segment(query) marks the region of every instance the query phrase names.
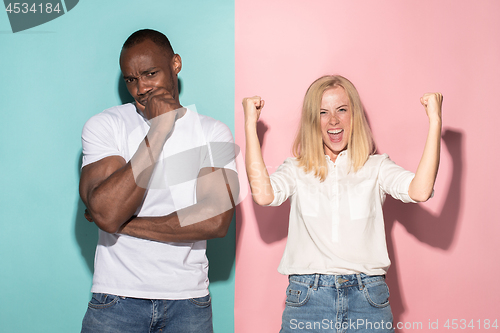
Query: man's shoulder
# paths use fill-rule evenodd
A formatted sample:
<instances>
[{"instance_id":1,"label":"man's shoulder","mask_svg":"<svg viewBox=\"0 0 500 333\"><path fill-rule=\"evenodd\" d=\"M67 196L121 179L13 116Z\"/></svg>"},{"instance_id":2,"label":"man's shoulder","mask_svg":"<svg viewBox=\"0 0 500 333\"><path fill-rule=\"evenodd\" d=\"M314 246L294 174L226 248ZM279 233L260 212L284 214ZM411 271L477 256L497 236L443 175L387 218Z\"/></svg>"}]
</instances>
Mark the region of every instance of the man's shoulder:
<instances>
[{"instance_id":1,"label":"man's shoulder","mask_svg":"<svg viewBox=\"0 0 500 333\"><path fill-rule=\"evenodd\" d=\"M99 113L94 115L86 122L85 127L108 124L110 125L117 124L124 121L128 118L133 117L136 113L135 106L130 103L116 106L104 110Z\"/></svg>"},{"instance_id":2,"label":"man's shoulder","mask_svg":"<svg viewBox=\"0 0 500 333\"><path fill-rule=\"evenodd\" d=\"M190 111L190 117L191 121L197 121L201 126L205 135L209 137L211 136L228 135L232 137L232 134L230 129L225 123L210 116L198 113L197 111L193 110L188 107Z\"/></svg>"},{"instance_id":3,"label":"man's shoulder","mask_svg":"<svg viewBox=\"0 0 500 333\"><path fill-rule=\"evenodd\" d=\"M228 126L221 121L214 118L213 117L198 113L194 111L192 112L195 114L196 114L199 120L203 127L204 126L210 127L213 126L219 126L226 127Z\"/></svg>"},{"instance_id":4,"label":"man's shoulder","mask_svg":"<svg viewBox=\"0 0 500 333\"><path fill-rule=\"evenodd\" d=\"M136 109L134 105L130 103L120 105L109 108L95 115L94 117L104 117L123 118L123 119L136 114Z\"/></svg>"}]
</instances>

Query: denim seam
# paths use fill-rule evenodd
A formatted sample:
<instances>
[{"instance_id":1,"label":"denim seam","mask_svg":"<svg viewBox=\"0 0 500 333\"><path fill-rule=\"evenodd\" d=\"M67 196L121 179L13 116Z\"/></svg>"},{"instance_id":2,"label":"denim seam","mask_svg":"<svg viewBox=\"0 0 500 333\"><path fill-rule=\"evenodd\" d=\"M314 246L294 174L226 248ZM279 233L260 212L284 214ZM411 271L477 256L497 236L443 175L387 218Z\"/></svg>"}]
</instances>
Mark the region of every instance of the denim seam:
<instances>
[{"instance_id":1,"label":"denim seam","mask_svg":"<svg viewBox=\"0 0 500 333\"><path fill-rule=\"evenodd\" d=\"M289 281L303 286L310 287L312 288L314 285L314 283L306 283L301 281L291 280ZM334 284L318 284L318 288L325 287L336 288L336 285ZM343 288L356 287L359 285L357 284L351 284L349 285L342 285L338 288Z\"/></svg>"},{"instance_id":2,"label":"denim seam","mask_svg":"<svg viewBox=\"0 0 500 333\"><path fill-rule=\"evenodd\" d=\"M155 307L154 300L152 299L148 300L151 302L151 318L149 326L149 332L151 332L153 326L154 320L154 313Z\"/></svg>"},{"instance_id":3,"label":"denim seam","mask_svg":"<svg viewBox=\"0 0 500 333\"><path fill-rule=\"evenodd\" d=\"M303 300L299 302L290 302L285 300L285 304L288 306L297 307L304 306L302 305L306 304L310 297L313 290L311 286L305 285L308 287L306 295L304 299L305 300ZM290 290L294 290L292 289L287 289ZM302 293L299 291L300 292L299 295Z\"/></svg>"},{"instance_id":4,"label":"denim seam","mask_svg":"<svg viewBox=\"0 0 500 333\"><path fill-rule=\"evenodd\" d=\"M371 305L377 308L382 308L386 307L390 304L389 300L381 304L375 303L371 298L369 295L368 288L364 288L364 290L362 291L365 296L365 297L369 303Z\"/></svg>"},{"instance_id":5,"label":"denim seam","mask_svg":"<svg viewBox=\"0 0 500 333\"><path fill-rule=\"evenodd\" d=\"M368 280L381 281L385 281L385 277L381 275L377 275L379 276L365 276L360 278L363 280Z\"/></svg>"},{"instance_id":6,"label":"denim seam","mask_svg":"<svg viewBox=\"0 0 500 333\"><path fill-rule=\"evenodd\" d=\"M95 309L102 309L110 307L117 303L119 299L119 297L114 298L111 302L103 304L95 304L90 301L88 304L89 307Z\"/></svg>"},{"instance_id":7,"label":"denim seam","mask_svg":"<svg viewBox=\"0 0 500 333\"><path fill-rule=\"evenodd\" d=\"M378 280L366 282L363 281L363 284L365 287L371 285L377 284L381 284L385 283L385 280L381 279L382 280Z\"/></svg>"},{"instance_id":8,"label":"denim seam","mask_svg":"<svg viewBox=\"0 0 500 333\"><path fill-rule=\"evenodd\" d=\"M377 283L385 282L385 279L382 277L378 277L374 279L373 277L369 277L369 280L373 280L371 281L365 282L363 276L361 279L364 287ZM314 286L314 281L311 283L303 282L303 281L290 278L289 281L290 282L296 283L303 286L310 287ZM343 288L356 287L360 285L356 282L355 284L344 285L340 285L339 288ZM334 284L323 284L319 283L317 288L324 287L336 287L336 285Z\"/></svg>"},{"instance_id":9,"label":"denim seam","mask_svg":"<svg viewBox=\"0 0 500 333\"><path fill-rule=\"evenodd\" d=\"M194 305L205 307L211 304L211 295L208 300L208 301L201 302L196 300L197 299L193 298L188 299L191 303L196 304Z\"/></svg>"},{"instance_id":10,"label":"denim seam","mask_svg":"<svg viewBox=\"0 0 500 333\"><path fill-rule=\"evenodd\" d=\"M306 283L301 281L298 281L290 279L290 283L291 282L307 287L310 287L311 285L310 283Z\"/></svg>"}]
</instances>

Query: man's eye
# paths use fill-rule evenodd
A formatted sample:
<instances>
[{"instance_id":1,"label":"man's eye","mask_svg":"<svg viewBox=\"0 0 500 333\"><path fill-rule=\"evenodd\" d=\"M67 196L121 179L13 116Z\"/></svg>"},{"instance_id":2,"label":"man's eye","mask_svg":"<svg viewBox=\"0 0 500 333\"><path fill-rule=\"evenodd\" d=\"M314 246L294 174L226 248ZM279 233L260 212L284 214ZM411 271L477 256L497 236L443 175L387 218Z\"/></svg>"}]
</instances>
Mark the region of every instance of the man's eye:
<instances>
[{"instance_id":1,"label":"man's eye","mask_svg":"<svg viewBox=\"0 0 500 333\"><path fill-rule=\"evenodd\" d=\"M125 81L125 83L129 84L130 83L131 83L136 79L132 78L126 78Z\"/></svg>"},{"instance_id":2,"label":"man's eye","mask_svg":"<svg viewBox=\"0 0 500 333\"><path fill-rule=\"evenodd\" d=\"M157 74L157 71L153 71L155 72L150 72L146 75L149 76L153 76Z\"/></svg>"}]
</instances>

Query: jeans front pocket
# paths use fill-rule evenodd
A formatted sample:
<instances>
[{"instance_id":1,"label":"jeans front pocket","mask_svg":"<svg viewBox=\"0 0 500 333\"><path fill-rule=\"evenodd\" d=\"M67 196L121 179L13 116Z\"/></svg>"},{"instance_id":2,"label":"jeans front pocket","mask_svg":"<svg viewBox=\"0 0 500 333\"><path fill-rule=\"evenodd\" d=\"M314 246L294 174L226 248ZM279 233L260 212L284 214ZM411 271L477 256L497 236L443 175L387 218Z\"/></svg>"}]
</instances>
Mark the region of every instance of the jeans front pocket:
<instances>
[{"instance_id":1,"label":"jeans front pocket","mask_svg":"<svg viewBox=\"0 0 500 333\"><path fill-rule=\"evenodd\" d=\"M194 298L189 299L190 302L198 306L202 307L206 307L210 305L211 303L211 298L210 294L207 295L202 297Z\"/></svg>"},{"instance_id":2,"label":"jeans front pocket","mask_svg":"<svg viewBox=\"0 0 500 333\"><path fill-rule=\"evenodd\" d=\"M381 279L381 281L365 284L363 292L368 302L374 307L381 308L385 307L389 305L389 296L390 296L388 287L385 281Z\"/></svg>"},{"instance_id":3,"label":"jeans front pocket","mask_svg":"<svg viewBox=\"0 0 500 333\"><path fill-rule=\"evenodd\" d=\"M117 303L120 297L115 295L106 294L100 293L93 293L92 298L88 304L89 308L98 309L102 309L110 307Z\"/></svg>"},{"instance_id":4,"label":"jeans front pocket","mask_svg":"<svg viewBox=\"0 0 500 333\"><path fill-rule=\"evenodd\" d=\"M310 297L310 293L312 292L312 287L290 281L286 291L286 300L285 302L287 306L293 306L297 307L302 306L307 303Z\"/></svg>"}]
</instances>

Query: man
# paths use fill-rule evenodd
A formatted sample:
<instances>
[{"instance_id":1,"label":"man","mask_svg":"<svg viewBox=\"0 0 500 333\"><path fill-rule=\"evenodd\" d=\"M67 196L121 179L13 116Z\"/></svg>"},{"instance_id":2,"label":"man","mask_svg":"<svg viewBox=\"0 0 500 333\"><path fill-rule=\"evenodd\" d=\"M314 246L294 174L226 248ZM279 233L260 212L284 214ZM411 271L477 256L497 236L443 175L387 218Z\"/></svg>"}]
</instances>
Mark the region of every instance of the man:
<instances>
[{"instance_id":1,"label":"man","mask_svg":"<svg viewBox=\"0 0 500 333\"><path fill-rule=\"evenodd\" d=\"M140 30L131 35L124 44L120 56L120 66L127 88L136 102L108 109L90 119L85 125L82 133L83 163L80 184L80 195L88 210L86 216L100 227L92 290L93 296L83 321L82 332L212 332L212 318L210 298L208 291L208 263L205 253L207 239L225 236L234 212L234 202L238 192L231 132L222 123L180 105L177 78L182 66L181 57L173 51L167 36L153 30Z\"/></svg>"}]
</instances>

